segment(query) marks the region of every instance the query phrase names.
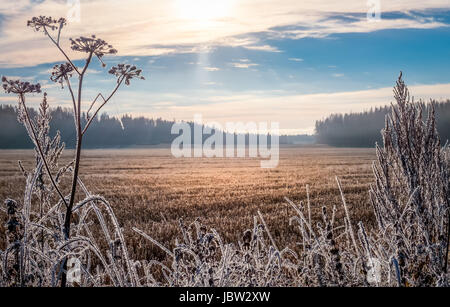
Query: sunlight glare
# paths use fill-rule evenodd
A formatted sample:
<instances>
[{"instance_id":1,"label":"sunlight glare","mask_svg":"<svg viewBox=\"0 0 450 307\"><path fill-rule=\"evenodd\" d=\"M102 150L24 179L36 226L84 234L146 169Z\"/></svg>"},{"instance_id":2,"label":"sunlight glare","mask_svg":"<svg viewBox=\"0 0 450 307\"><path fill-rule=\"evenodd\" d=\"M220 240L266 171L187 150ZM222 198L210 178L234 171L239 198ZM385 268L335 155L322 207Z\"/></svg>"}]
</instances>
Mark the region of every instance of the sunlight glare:
<instances>
[{"instance_id":1,"label":"sunlight glare","mask_svg":"<svg viewBox=\"0 0 450 307\"><path fill-rule=\"evenodd\" d=\"M180 18L198 22L212 21L229 16L231 13L234 0L175 0L175 6L177 13Z\"/></svg>"}]
</instances>

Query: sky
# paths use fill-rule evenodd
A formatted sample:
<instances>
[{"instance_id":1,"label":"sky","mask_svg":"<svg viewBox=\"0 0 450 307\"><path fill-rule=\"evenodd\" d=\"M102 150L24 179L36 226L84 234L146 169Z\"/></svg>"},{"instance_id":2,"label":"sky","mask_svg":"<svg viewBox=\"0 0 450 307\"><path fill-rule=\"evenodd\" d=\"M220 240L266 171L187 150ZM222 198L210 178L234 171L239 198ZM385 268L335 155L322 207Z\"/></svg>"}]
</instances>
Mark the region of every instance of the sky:
<instances>
[{"instance_id":1,"label":"sky","mask_svg":"<svg viewBox=\"0 0 450 307\"><path fill-rule=\"evenodd\" d=\"M68 18L69 22L62 32L62 46L81 68L85 54L70 51L69 39L94 34L110 43L119 51L117 55L104 57L108 67L120 63L131 63L143 69L146 80L133 80L130 86L122 88L103 110L111 115L129 114L133 116L161 117L170 120L194 120L194 114L201 114L205 122L279 122L281 133L313 133L315 120L321 119L332 113L361 111L391 103L393 86L400 70L415 99L450 99L450 0L392 0L388 1L366 0L159 0L94 0L90 1L62 0L0 0L0 75L40 83L48 93L51 106L71 107L69 92L48 80L53 64L61 63L64 59L44 35L26 27L26 21L38 15ZM115 79L95 60L88 72L83 100L85 110L98 93L108 94L115 87ZM16 104L15 98L2 93L0 99L1 104ZM28 99L30 107L37 105L41 97L35 96Z\"/></svg>"}]
</instances>

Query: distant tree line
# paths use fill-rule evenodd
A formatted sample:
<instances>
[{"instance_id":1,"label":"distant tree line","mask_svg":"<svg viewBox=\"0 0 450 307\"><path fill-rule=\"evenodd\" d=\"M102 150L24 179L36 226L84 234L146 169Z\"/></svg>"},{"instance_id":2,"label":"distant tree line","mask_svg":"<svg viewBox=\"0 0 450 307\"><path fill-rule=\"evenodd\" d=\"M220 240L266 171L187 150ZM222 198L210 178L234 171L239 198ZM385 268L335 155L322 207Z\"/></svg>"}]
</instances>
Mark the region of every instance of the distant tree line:
<instances>
[{"instance_id":1,"label":"distant tree line","mask_svg":"<svg viewBox=\"0 0 450 307\"><path fill-rule=\"evenodd\" d=\"M365 112L340 114L334 114L322 120L316 121L315 128L316 138L316 142L320 144L324 144L341 147L373 147L376 142L382 144L381 131L385 124L385 116L391 112L391 106L375 108ZM440 102L435 102L435 109L437 120L437 128L443 143L450 139L450 100ZM426 117L431 105L420 102L423 108L423 116Z\"/></svg>"},{"instance_id":2,"label":"distant tree line","mask_svg":"<svg viewBox=\"0 0 450 307\"><path fill-rule=\"evenodd\" d=\"M119 119L106 114L102 114L93 121L88 132L83 139L84 145L91 148L118 147L134 145L153 145L163 143L170 143L174 136L169 133L173 122L160 119L150 119L142 117L134 118L128 115L124 115ZM33 148L31 143L22 124L17 121L17 108L9 105L0 105L0 148ZM76 137L73 115L69 109L58 107L51 110L50 136L54 136L59 129L62 141L70 148L74 148ZM38 113L32 108L28 108L32 119ZM86 122L86 116L83 116L83 126Z\"/></svg>"},{"instance_id":3,"label":"distant tree line","mask_svg":"<svg viewBox=\"0 0 450 307\"><path fill-rule=\"evenodd\" d=\"M179 135L172 135L171 132L172 125L176 122L160 119L162 118L154 119L143 117L133 117L129 115L124 115L119 118L110 116L105 113L97 117L90 126L89 130L82 140L86 148L109 148L165 144L169 144ZM17 121L17 107L8 105L0 105L0 148L5 149L19 149L34 148L27 135L26 131L22 124ZM51 110L50 136L54 136L59 129L62 140L68 148L73 148L76 140L73 117L71 110L59 107ZM280 137L280 144L298 144L313 143L314 139L312 136L304 135L294 135L290 136L284 135ZM36 117L36 110L29 108L29 111L32 118ZM245 138L246 144L248 144L249 134L245 134ZM86 122L86 116L83 116L83 126ZM203 141L210 136L205 134L203 137ZM194 123L188 123L193 129ZM226 133L224 136L224 145L226 142ZM235 134L233 139L237 140L237 134ZM270 144L270 138L267 143Z\"/></svg>"}]
</instances>

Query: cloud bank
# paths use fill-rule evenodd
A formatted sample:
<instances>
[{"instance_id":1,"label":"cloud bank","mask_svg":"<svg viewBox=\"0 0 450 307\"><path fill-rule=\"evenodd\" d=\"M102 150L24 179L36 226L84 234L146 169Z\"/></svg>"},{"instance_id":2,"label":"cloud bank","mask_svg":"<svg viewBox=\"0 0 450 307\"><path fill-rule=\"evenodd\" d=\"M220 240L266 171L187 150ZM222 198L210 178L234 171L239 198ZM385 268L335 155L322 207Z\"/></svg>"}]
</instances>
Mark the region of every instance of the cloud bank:
<instances>
[{"instance_id":1,"label":"cloud bank","mask_svg":"<svg viewBox=\"0 0 450 307\"><path fill-rule=\"evenodd\" d=\"M122 55L133 56L145 56L197 51L197 46L203 45L241 46L251 50L270 52L283 52L275 47L261 43L252 33L263 33L273 38L287 38L298 39L306 37L325 37L333 33L364 32L394 28L433 28L447 25L433 18L415 17L411 14L404 14L398 18L382 18L380 22L367 22L366 15L368 8L365 1L344 0L340 1L328 0L308 0L304 1L292 0L275 1L271 0L228 0L226 10L221 8L224 0L208 0L209 5L185 12L188 4L181 4L184 0L151 1L143 0L128 0L125 6L123 0L94 0L80 2L80 22L72 22L65 30L63 37L67 44L67 38L94 33L114 45ZM0 49L2 53L0 67L30 66L62 59L42 34L37 34L25 27L26 21L36 15L67 16L69 9L66 1L54 0L35 1L17 0L0 2ZM381 12L406 12L450 8L450 2L446 0L416 1L405 0L382 1ZM72 54L76 58L80 54ZM218 5L222 10L217 10Z\"/></svg>"}]
</instances>

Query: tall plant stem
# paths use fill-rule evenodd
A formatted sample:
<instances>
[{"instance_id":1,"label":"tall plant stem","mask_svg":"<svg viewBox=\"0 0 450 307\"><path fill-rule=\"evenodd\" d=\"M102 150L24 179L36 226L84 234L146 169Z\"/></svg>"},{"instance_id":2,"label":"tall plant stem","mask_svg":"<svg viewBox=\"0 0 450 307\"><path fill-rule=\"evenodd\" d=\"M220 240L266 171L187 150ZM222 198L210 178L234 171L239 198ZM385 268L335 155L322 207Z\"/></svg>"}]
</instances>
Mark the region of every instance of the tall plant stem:
<instances>
[{"instance_id":1,"label":"tall plant stem","mask_svg":"<svg viewBox=\"0 0 450 307\"><path fill-rule=\"evenodd\" d=\"M58 39L56 42L47 30L46 26L45 28L44 26L44 32L50 39L53 43L58 49L77 73L80 77L81 75L81 74L78 69L70 59L68 56L61 47L59 43L60 33L59 31L58 35Z\"/></svg>"},{"instance_id":2,"label":"tall plant stem","mask_svg":"<svg viewBox=\"0 0 450 307\"><path fill-rule=\"evenodd\" d=\"M72 185L69 203L67 207L65 218L64 227L64 235L66 240L70 239L70 226L71 222L72 210L75 198L76 190L78 179L78 175L80 163L81 153L82 141L81 114L81 106L82 88L84 76L87 69L91 61L93 53L91 52L88 57L86 61L84 68L80 75L79 80L78 88L77 107L77 120L76 124L77 134L75 161L73 173ZM62 271L61 283L61 287L65 287L67 279L66 273L67 269L67 259L64 259Z\"/></svg>"}]
</instances>

